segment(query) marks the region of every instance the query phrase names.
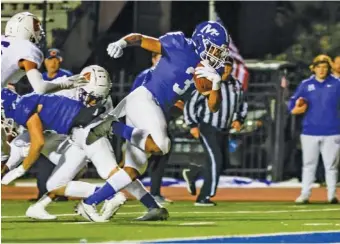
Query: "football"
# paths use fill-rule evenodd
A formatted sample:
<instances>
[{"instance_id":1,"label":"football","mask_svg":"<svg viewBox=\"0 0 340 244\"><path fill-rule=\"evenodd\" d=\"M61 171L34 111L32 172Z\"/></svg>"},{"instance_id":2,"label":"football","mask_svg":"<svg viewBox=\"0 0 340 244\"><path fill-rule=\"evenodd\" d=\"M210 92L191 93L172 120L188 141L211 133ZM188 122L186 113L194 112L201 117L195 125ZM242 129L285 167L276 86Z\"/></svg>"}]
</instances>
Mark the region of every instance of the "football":
<instances>
[{"instance_id":1,"label":"football","mask_svg":"<svg viewBox=\"0 0 340 244\"><path fill-rule=\"evenodd\" d=\"M209 80L205 78L197 78L196 74L195 76L194 74L194 80L196 89L201 93L204 94L206 94L212 90L212 82ZM199 67L203 67L204 65L200 63L196 66Z\"/></svg>"}]
</instances>

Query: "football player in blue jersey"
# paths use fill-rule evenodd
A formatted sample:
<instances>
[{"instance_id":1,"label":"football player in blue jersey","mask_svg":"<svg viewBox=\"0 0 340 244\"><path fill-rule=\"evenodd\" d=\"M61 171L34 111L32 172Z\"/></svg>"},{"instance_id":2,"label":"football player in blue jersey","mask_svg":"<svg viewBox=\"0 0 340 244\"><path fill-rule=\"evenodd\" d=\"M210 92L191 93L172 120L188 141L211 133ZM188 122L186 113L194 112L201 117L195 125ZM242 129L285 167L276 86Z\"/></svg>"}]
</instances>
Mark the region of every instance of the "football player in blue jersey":
<instances>
[{"instance_id":1,"label":"football player in blue jersey","mask_svg":"<svg viewBox=\"0 0 340 244\"><path fill-rule=\"evenodd\" d=\"M170 142L167 132L166 117L170 107L178 100L185 100L195 88L194 73L197 78L206 78L212 82L212 89L208 94L209 107L213 112L218 110L221 97L220 91L221 77L216 70L222 67L228 54L229 37L225 28L217 22L209 21L201 23L197 26L191 38L186 38L182 32L176 32L168 33L158 39L140 34L130 34L115 42L110 44L107 49L109 55L114 58L122 57L124 47L133 46L139 46L149 51L162 54L160 61L146 76L144 84L136 89L124 99L126 120L126 125L119 122L112 123L113 132L124 137L128 140L126 151L125 164L123 170L117 167L114 174L109 178L104 186L79 204L78 208L87 215L96 215L96 208L93 207L131 183L140 175L144 173L146 167L148 153L165 154L169 152ZM163 209L155 208L140 219L145 220L165 219L169 216ZM201 67L197 67L201 61Z\"/></svg>"},{"instance_id":2,"label":"football player in blue jersey","mask_svg":"<svg viewBox=\"0 0 340 244\"><path fill-rule=\"evenodd\" d=\"M29 94L21 97L14 92L6 88L1 91L2 106L4 110L5 117L13 119L16 123L27 128L30 138L30 146L28 155L24 160L22 166L16 168L9 173L8 168L4 168L0 174L8 179L3 178L2 181L11 181L12 177L17 178L21 176L32 166L39 156L44 145L44 130L52 130L60 134L64 134L68 135L74 127L78 127L85 126L106 110L102 105L97 103L108 96L111 85L108 81L102 86L94 86L90 83L87 85L79 88L79 100L75 100L64 96L52 95L45 95L34 93Z\"/></svg>"}]
</instances>

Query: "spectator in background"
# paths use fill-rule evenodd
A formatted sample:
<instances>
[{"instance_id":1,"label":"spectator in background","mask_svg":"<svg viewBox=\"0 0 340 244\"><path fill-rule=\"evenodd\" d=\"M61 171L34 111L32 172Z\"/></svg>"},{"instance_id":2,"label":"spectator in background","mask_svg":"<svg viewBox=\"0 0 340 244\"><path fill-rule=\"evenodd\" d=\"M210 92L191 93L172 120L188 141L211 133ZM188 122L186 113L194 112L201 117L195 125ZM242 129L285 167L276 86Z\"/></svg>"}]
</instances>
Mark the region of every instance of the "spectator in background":
<instances>
[{"instance_id":1,"label":"spectator in background","mask_svg":"<svg viewBox=\"0 0 340 244\"><path fill-rule=\"evenodd\" d=\"M61 77L66 76L68 77L74 75L70 71L63 69L60 68L60 64L61 64L63 59L62 58L59 50L55 48L50 48L52 49L49 49L45 59L44 62L47 71L42 74L44 80L49 81L51 81L55 79Z\"/></svg>"},{"instance_id":2,"label":"spectator in background","mask_svg":"<svg viewBox=\"0 0 340 244\"><path fill-rule=\"evenodd\" d=\"M332 71L333 75L334 76L338 79L340 79L340 56L336 56L334 59L333 63L333 67Z\"/></svg>"},{"instance_id":3,"label":"spectator in background","mask_svg":"<svg viewBox=\"0 0 340 244\"><path fill-rule=\"evenodd\" d=\"M239 132L245 119L247 112L247 104L243 99L242 84L231 75L233 64L233 59L229 57L226 62L223 73L221 87L222 100L219 111L211 113L208 107L207 98L196 91L192 92L192 97L185 103L184 112L185 123L191 128L190 132L193 137L200 140L209 159L204 165L190 164L188 169L184 169L182 173L187 184L187 188L190 194L196 195L196 191L195 182L199 175L203 175L204 183L195 203L195 206L214 206L217 204L209 199L216 194L220 174L221 174L223 167L229 160L228 144L229 140L229 133L230 126Z\"/></svg>"},{"instance_id":4,"label":"spectator in background","mask_svg":"<svg viewBox=\"0 0 340 244\"><path fill-rule=\"evenodd\" d=\"M302 186L301 195L296 199L295 203L308 203L311 192L312 185L315 179L315 174L319 159L319 154L321 153L323 160L325 171L325 175L328 193L328 203L338 203L336 192L336 185L338 177L338 167L340 155L340 114L339 110L340 106L340 81L330 74L332 65L332 59L325 55L318 55L313 61L310 67L311 71L315 74L301 83L294 94L291 98L289 104L289 109L292 114L304 114L301 141L303 157L302 182Z\"/></svg>"},{"instance_id":5,"label":"spectator in background","mask_svg":"<svg viewBox=\"0 0 340 244\"><path fill-rule=\"evenodd\" d=\"M160 191L162 182L162 178L164 174L165 167L168 161L170 153L163 155L153 155L148 159L149 163L149 169L151 181L151 187L150 192L154 197L156 201L162 204L167 203L172 203L173 201L162 196ZM157 64L161 57L161 55L156 53L152 53L152 67L145 70L138 75L135 80L133 84L130 92L131 92L143 84L145 78L156 64Z\"/></svg>"}]
</instances>

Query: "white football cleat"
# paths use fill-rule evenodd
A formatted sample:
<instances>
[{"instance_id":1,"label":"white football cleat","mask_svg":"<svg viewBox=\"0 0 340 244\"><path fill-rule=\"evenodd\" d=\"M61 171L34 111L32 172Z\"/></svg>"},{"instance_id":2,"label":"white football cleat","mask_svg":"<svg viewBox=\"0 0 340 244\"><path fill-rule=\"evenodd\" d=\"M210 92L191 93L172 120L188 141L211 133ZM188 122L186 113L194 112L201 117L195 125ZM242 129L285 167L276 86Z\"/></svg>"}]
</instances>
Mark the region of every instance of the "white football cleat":
<instances>
[{"instance_id":1,"label":"white football cleat","mask_svg":"<svg viewBox=\"0 0 340 244\"><path fill-rule=\"evenodd\" d=\"M301 195L295 200L295 203L300 204L305 204L309 203L309 199Z\"/></svg>"},{"instance_id":2,"label":"white football cleat","mask_svg":"<svg viewBox=\"0 0 340 244\"><path fill-rule=\"evenodd\" d=\"M122 192L118 192L112 199L108 200L106 200L102 208L101 209L101 215L104 219L108 220L114 216L112 215L115 215L119 209L127 200L127 199L123 193Z\"/></svg>"},{"instance_id":3,"label":"white football cleat","mask_svg":"<svg viewBox=\"0 0 340 244\"><path fill-rule=\"evenodd\" d=\"M47 212L44 208L44 207L39 204L34 204L29 207L26 212L26 216L30 218L42 220L53 220L57 218L55 215L52 215Z\"/></svg>"},{"instance_id":4,"label":"white football cleat","mask_svg":"<svg viewBox=\"0 0 340 244\"><path fill-rule=\"evenodd\" d=\"M92 222L106 222L109 221L105 219L101 216L98 213L95 205L89 205L85 203L83 202L85 201L81 201L76 207L75 212L80 215L86 219Z\"/></svg>"}]
</instances>

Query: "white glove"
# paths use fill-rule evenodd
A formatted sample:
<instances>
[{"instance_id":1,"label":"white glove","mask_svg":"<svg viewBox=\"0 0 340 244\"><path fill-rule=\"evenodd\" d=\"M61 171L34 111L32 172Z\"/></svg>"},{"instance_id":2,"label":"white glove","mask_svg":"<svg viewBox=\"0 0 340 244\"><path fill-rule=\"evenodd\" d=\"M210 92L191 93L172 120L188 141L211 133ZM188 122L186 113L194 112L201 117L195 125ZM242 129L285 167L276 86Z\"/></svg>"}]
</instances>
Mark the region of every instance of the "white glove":
<instances>
[{"instance_id":1,"label":"white glove","mask_svg":"<svg viewBox=\"0 0 340 244\"><path fill-rule=\"evenodd\" d=\"M215 69L205 62L200 62L205 66L197 67L196 66L195 72L195 76L196 74L197 78L205 78L211 81L212 83L212 90L219 90L221 86L221 77L217 72Z\"/></svg>"},{"instance_id":2,"label":"white glove","mask_svg":"<svg viewBox=\"0 0 340 244\"><path fill-rule=\"evenodd\" d=\"M20 166L10 171L2 178L1 183L1 184L6 185L7 185L16 179L19 178L25 174L26 172L23 167L23 165L20 165Z\"/></svg>"},{"instance_id":3,"label":"white glove","mask_svg":"<svg viewBox=\"0 0 340 244\"><path fill-rule=\"evenodd\" d=\"M57 84L63 89L68 89L68 88L80 86L88 82L85 78L85 77L79 74L68 77L64 76L53 80L52 83Z\"/></svg>"},{"instance_id":4,"label":"white glove","mask_svg":"<svg viewBox=\"0 0 340 244\"><path fill-rule=\"evenodd\" d=\"M124 49L127 45L127 43L124 39L120 39L119 41L109 44L107 48L107 52L110 57L117 58L121 57L123 54L123 47Z\"/></svg>"}]
</instances>

